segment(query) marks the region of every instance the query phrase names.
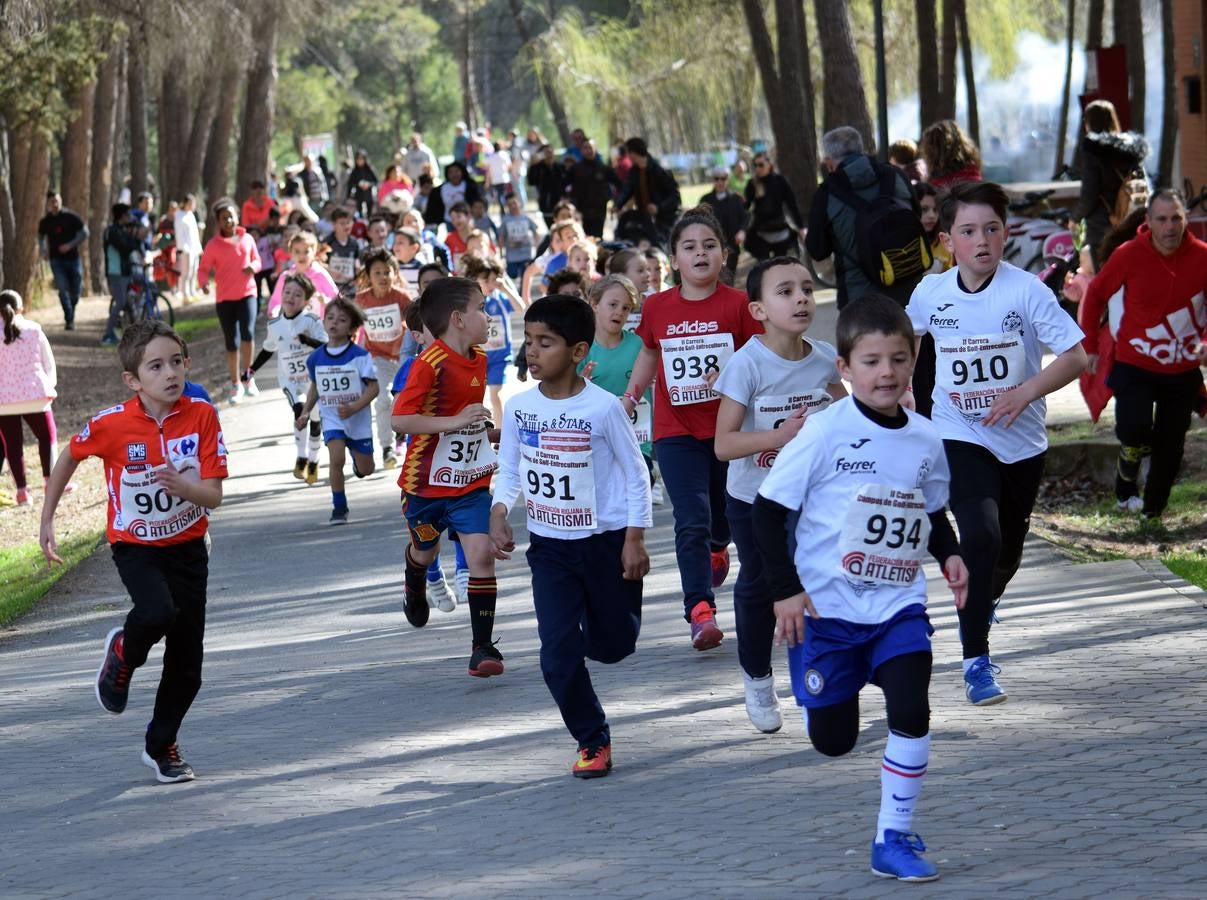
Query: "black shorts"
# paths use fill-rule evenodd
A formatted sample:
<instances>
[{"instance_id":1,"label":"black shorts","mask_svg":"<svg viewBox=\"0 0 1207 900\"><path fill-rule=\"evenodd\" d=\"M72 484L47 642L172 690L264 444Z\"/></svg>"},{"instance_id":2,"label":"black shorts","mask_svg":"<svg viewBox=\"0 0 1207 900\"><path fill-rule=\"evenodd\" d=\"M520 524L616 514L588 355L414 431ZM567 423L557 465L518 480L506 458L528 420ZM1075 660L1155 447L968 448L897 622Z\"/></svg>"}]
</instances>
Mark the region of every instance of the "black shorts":
<instances>
[{"instance_id":1,"label":"black shorts","mask_svg":"<svg viewBox=\"0 0 1207 900\"><path fill-rule=\"evenodd\" d=\"M228 352L234 352L241 343L250 343L253 339L253 332L257 309L257 300L253 294L238 300L224 300L216 303L215 307L224 338L225 348Z\"/></svg>"}]
</instances>

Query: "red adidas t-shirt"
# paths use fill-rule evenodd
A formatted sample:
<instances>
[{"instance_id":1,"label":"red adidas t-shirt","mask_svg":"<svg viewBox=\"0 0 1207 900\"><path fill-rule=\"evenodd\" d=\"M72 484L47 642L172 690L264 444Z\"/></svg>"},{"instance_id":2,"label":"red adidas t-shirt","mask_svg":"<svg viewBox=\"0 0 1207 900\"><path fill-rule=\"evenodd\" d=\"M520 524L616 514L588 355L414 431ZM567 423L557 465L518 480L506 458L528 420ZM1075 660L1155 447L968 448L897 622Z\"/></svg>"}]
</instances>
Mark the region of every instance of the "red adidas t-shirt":
<instances>
[{"instance_id":1,"label":"red adidas t-shirt","mask_svg":"<svg viewBox=\"0 0 1207 900\"><path fill-rule=\"evenodd\" d=\"M746 293L719 283L714 293L704 300L683 300L678 286L649 296L642 307L642 318L636 332L646 346L657 351L659 355L653 422L653 439L685 435L704 440L714 437L720 397L706 384L707 374L720 370L734 353L754 335L763 332L763 326L750 314Z\"/></svg>"},{"instance_id":2,"label":"red adidas t-shirt","mask_svg":"<svg viewBox=\"0 0 1207 900\"><path fill-rule=\"evenodd\" d=\"M411 436L398 484L406 494L424 497L443 497L460 496L488 486L497 465L494 451L487 437L484 423L454 432ZM469 405L482 402L485 394L487 361L485 352L477 345L472 348L472 358L464 357L438 339L416 359L411 368L404 388L394 401L392 415L455 416Z\"/></svg>"},{"instance_id":3,"label":"red adidas t-shirt","mask_svg":"<svg viewBox=\"0 0 1207 900\"><path fill-rule=\"evenodd\" d=\"M108 541L156 546L176 544L205 536L208 510L181 498L172 497L156 485L156 471L169 462L188 477L197 481L227 477L227 457L217 413L207 401L182 396L161 423L146 413L138 396L94 415L68 446L72 457L78 461L94 456L103 460L108 497L106 537Z\"/></svg>"}]
</instances>

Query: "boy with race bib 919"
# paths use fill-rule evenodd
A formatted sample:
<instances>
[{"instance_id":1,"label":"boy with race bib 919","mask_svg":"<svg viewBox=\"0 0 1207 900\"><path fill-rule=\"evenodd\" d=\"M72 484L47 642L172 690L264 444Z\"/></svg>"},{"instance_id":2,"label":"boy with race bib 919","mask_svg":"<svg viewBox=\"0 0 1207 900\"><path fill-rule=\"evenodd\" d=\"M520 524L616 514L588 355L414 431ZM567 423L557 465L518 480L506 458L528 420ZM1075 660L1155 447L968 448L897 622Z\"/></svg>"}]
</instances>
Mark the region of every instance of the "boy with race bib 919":
<instances>
[{"instance_id":1,"label":"boy with race bib 919","mask_svg":"<svg viewBox=\"0 0 1207 900\"><path fill-rule=\"evenodd\" d=\"M481 346L486 340L488 325L482 292L474 281L454 276L435 280L424 290L419 305L424 324L435 340L414 362L402 393L394 401L392 425L395 432L411 435L398 483L403 493L403 508L411 539L405 551L405 614L412 627L424 627L430 615L426 597L426 569L438 554L440 533L450 528L456 530L469 565L468 597L472 642L468 673L477 678L503 674L503 659L492 640L497 591L495 561L498 550L490 538L490 481L497 465L492 445L498 433L488 429L489 414L484 404L487 357Z\"/></svg>"},{"instance_id":2,"label":"boy with race bib 919","mask_svg":"<svg viewBox=\"0 0 1207 900\"><path fill-rule=\"evenodd\" d=\"M720 645L724 635L716 623L714 589L723 583L728 574L730 529L725 514L726 463L716 459L713 446L719 400L711 385L735 352L763 328L751 315L745 294L719 282L725 252L724 233L708 207L697 207L684 214L671 231L671 249L680 285L648 297L643 307L641 322L636 332L644 344L633 367L633 374L622 400L631 416L657 373L653 420L654 446L665 489L673 504L676 555L684 598L684 618L690 623L693 648L703 651Z\"/></svg>"},{"instance_id":3,"label":"boy with race bib 919","mask_svg":"<svg viewBox=\"0 0 1207 900\"><path fill-rule=\"evenodd\" d=\"M745 706L751 722L760 732L773 733L783 726L772 669L772 644L775 622L771 601L762 577L762 561L755 545L751 522L751 504L782 447L799 432L805 418L847 395L836 367L836 350L831 344L804 336L815 314L812 276L800 260L780 256L757 264L748 275L747 290L752 314L765 328L736 352L717 380L715 389L720 396L714 448L719 459L728 460L726 513L741 564L733 592L739 658L745 689Z\"/></svg>"},{"instance_id":4,"label":"boy with race bib 919","mask_svg":"<svg viewBox=\"0 0 1207 900\"><path fill-rule=\"evenodd\" d=\"M324 325L329 341L309 355L305 364L311 381L305 402L295 424L298 429L305 425L312 409L318 404L324 440L329 453L329 476L333 507L329 521L331 525L346 524L349 516L344 477L345 452L351 453L354 476L362 479L374 471L372 424L370 405L380 389L372 361L367 351L353 342L353 337L364 321L364 314L356 304L338 295L328 303L324 316Z\"/></svg>"},{"instance_id":5,"label":"boy with race bib 919","mask_svg":"<svg viewBox=\"0 0 1207 900\"><path fill-rule=\"evenodd\" d=\"M869 682L884 692L889 734L881 768L881 803L870 860L873 873L910 882L937 879L937 868L918 854L926 848L911 826L929 759L929 687L932 659L922 563L928 552L940 563L958 607L963 606L968 576L946 513L948 475L942 443L930 421L898 404L907 390L914 363L914 330L900 305L885 296L868 295L849 305L840 314L837 329L838 368L853 394L807 417L799 433L784 447L760 487L753 508L753 528L776 618L775 639L789 643L789 668L796 700L804 709L805 728L813 746L826 756L842 756L854 748L860 729L859 692ZM794 552L787 537L791 516L799 511Z\"/></svg>"},{"instance_id":6,"label":"boy with race bib 919","mask_svg":"<svg viewBox=\"0 0 1207 900\"><path fill-rule=\"evenodd\" d=\"M306 361L312 351L326 343L328 338L319 319L307 307L317 288L303 272L292 271L286 274L281 292L281 314L269 320L265 340L256 358L242 376L243 383L249 383L257 372L274 353L278 354L278 382L290 405L294 429L296 460L292 475L312 486L317 482L321 427L318 411L313 409L306 428L296 428L296 420L300 416L310 385L310 378Z\"/></svg>"},{"instance_id":7,"label":"boy with race bib 919","mask_svg":"<svg viewBox=\"0 0 1207 900\"><path fill-rule=\"evenodd\" d=\"M594 313L582 299L551 294L534 302L525 314L525 345L530 375L541 383L507 401L500 435L500 464L491 516L491 538L502 551L514 549L514 537L506 515L517 499L523 496L530 542L527 554L541 646L539 663L546 683L580 751L570 771L579 779L606 776L612 767L610 730L584 662L588 658L605 664L618 662L635 651L641 616L642 580L650 569L643 533L652 523L648 473L629 419L616 397L577 373L596 332Z\"/></svg>"},{"instance_id":8,"label":"boy with race bib 919","mask_svg":"<svg viewBox=\"0 0 1207 900\"><path fill-rule=\"evenodd\" d=\"M965 690L969 702L980 707L1006 701L1007 695L994 678L999 670L990 659L988 636L996 604L1020 565L1025 539L1043 471L1047 442L1045 396L1074 380L1087 365L1081 331L1042 282L1029 273L1002 261L1008 196L999 185L987 182L963 182L953 185L940 204L940 228L957 266L942 274L926 276L912 294L907 310L919 339L927 333L934 338L936 359L932 419L943 441L951 475L950 508L958 524L962 553L969 570L968 602L960 613ZM1047 368L1041 366L1044 346L1058 356Z\"/></svg>"},{"instance_id":9,"label":"boy with race bib 919","mask_svg":"<svg viewBox=\"0 0 1207 900\"><path fill-rule=\"evenodd\" d=\"M59 459L49 479L41 522L40 545L48 562L60 563L54 531L54 512L79 462L93 455L103 460L109 492L106 535L115 564L134 605L123 625L110 631L94 689L103 709L115 715L126 709L132 672L144 664L152 646L164 639L163 671L141 758L163 783L190 781L196 776L177 748L177 733L201 685L209 553L205 541L209 514L223 499L222 481L227 475L227 456L217 415L211 403L182 395L187 375L187 355L183 340L162 321L147 319L125 330L118 348L124 385L136 395L93 416Z\"/></svg>"}]
</instances>

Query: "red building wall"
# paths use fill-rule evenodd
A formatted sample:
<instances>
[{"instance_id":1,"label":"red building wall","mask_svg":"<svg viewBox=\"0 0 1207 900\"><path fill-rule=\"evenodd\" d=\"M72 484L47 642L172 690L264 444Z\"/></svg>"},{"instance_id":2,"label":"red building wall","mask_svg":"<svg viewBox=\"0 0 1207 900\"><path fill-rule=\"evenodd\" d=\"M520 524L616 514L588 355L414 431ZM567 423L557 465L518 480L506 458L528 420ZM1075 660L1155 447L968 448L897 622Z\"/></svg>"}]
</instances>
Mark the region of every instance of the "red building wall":
<instances>
[{"instance_id":1,"label":"red building wall","mask_svg":"<svg viewBox=\"0 0 1207 900\"><path fill-rule=\"evenodd\" d=\"M1180 136L1180 157L1182 177L1192 198L1207 183L1207 94L1203 93L1207 85L1207 69L1204 65L1204 26L1207 22L1207 0L1173 0L1174 28L1174 46L1177 88L1177 107Z\"/></svg>"}]
</instances>

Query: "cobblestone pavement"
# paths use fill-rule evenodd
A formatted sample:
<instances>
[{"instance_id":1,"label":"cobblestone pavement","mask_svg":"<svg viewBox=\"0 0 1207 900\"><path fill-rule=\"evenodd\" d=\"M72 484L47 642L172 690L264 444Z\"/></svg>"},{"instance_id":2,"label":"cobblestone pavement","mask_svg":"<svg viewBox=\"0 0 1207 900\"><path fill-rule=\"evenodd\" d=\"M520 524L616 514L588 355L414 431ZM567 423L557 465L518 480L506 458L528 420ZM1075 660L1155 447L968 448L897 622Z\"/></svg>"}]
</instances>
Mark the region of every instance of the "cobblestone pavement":
<instances>
[{"instance_id":1,"label":"cobblestone pavement","mask_svg":"<svg viewBox=\"0 0 1207 900\"><path fill-rule=\"evenodd\" d=\"M46 603L0 637L0 897L554 897L869 897L916 890L929 896L1202 897L1207 879L1206 701L1199 671L1207 630L1204 596L1154 565L1127 561L1071 566L1037 542L1003 605L993 644L1010 702L976 710L963 701L953 609L944 589L932 583L936 662L932 694L933 757L918 821L944 878L926 889L879 881L867 869L885 727L879 691L865 690L862 739L848 758L827 760L808 747L779 665L787 726L775 736L758 735L746 720L733 635L715 651L693 652L681 614L668 508L648 540L654 561L638 654L616 666L591 668L613 728L616 768L610 778L580 783L567 774L575 751L541 680L527 573L521 556L501 567L497 629L508 672L485 682L466 676L469 637L465 610L440 614L421 632L407 626L400 607L403 528L391 475L350 484L351 525L327 528L329 493L290 478L291 446L279 437L288 413L280 396L266 389L260 400L223 413L232 462L226 503L215 516L205 683L180 739L200 778L192 784L160 786L138 757L159 671L159 650L136 675L126 715L111 718L98 708L91 688L105 633L124 616L127 601L104 549L65 578ZM720 593L721 625L733 629L729 588Z\"/></svg>"}]
</instances>

